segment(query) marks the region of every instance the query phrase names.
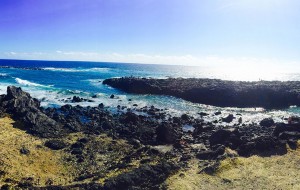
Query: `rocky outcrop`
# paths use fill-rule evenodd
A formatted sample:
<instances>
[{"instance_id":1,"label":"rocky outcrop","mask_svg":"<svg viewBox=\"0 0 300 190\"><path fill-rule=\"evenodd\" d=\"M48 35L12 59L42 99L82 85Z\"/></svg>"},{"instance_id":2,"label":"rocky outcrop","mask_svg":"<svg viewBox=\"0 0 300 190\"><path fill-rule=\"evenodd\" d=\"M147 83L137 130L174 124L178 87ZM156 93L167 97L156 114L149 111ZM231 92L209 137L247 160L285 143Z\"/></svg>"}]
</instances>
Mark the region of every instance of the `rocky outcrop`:
<instances>
[{"instance_id":1,"label":"rocky outcrop","mask_svg":"<svg viewBox=\"0 0 300 190\"><path fill-rule=\"evenodd\" d=\"M285 82L273 81L244 82L238 81L226 81L214 79L195 79L193 78L189 79L175 78L163 79L124 77L126 78L113 78L104 80L103 83L119 89L129 93L144 94L169 95L181 98L192 102L205 104L224 107L253 107L276 108L284 108L293 105L300 105L300 101L299 97L300 91L300 82L294 81Z\"/></svg>"},{"instance_id":2,"label":"rocky outcrop","mask_svg":"<svg viewBox=\"0 0 300 190\"><path fill-rule=\"evenodd\" d=\"M17 121L16 125L17 127L26 128L29 132L34 134L38 134L42 137L55 137L63 135L64 133L59 123L49 117L43 113L40 109L40 102L36 99L31 97L29 93L22 91L23 89L12 86L7 86L7 95L2 95L0 101L0 105L5 112L11 114L13 118Z\"/></svg>"}]
</instances>

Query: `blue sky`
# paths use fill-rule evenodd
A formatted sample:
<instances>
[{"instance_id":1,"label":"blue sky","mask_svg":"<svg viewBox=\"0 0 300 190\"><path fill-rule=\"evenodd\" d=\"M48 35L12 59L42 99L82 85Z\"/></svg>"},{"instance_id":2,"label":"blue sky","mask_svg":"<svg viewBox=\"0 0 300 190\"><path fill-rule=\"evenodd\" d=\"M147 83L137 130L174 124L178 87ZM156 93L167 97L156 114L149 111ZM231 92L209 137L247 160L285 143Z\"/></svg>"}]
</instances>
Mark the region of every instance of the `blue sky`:
<instances>
[{"instance_id":1,"label":"blue sky","mask_svg":"<svg viewBox=\"0 0 300 190\"><path fill-rule=\"evenodd\" d=\"M0 0L0 58L21 59L116 61L127 62L203 65L215 64L236 65L256 64L275 65L297 65L300 60L299 48L300 44L300 0L294 0L147 0Z\"/></svg>"}]
</instances>

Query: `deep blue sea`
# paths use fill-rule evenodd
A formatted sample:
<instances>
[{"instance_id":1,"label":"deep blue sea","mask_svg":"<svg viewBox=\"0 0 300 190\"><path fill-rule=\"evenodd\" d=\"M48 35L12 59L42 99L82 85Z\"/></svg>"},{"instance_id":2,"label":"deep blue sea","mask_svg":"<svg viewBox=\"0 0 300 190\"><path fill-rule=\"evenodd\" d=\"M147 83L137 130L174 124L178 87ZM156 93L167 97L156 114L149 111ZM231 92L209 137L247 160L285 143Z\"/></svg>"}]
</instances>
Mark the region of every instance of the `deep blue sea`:
<instances>
[{"instance_id":1,"label":"deep blue sea","mask_svg":"<svg viewBox=\"0 0 300 190\"><path fill-rule=\"evenodd\" d=\"M198 118L200 112L212 113L209 119L212 120L219 118L214 118L213 113L220 110L224 116L230 113L236 113L238 118L242 115L244 122L256 122L265 117L272 117L276 120L280 121L291 115L299 114L299 110L296 106L285 110L265 110L258 108L248 108L244 109L236 108L222 108L206 105L196 104L173 97L148 95L138 95L128 94L102 84L102 81L107 78L128 76L143 77L165 78L170 77L179 77L188 78L192 77L199 78L216 78L230 80L300 80L300 75L296 73L279 73L271 75L267 73L253 74L247 74L236 72L226 72L219 69L214 69L201 67L183 66L157 65L118 63L92 62L58 61L32 61L10 60L0 60L0 66L9 66L0 68L0 93L5 95L7 86L12 85L18 86L29 93L34 97L39 99L44 107L51 106L60 106L66 104L66 100L74 96L79 96L85 98L94 100L94 102L68 103L69 104L85 106L97 106L100 102L112 109L118 105L136 108L132 105L137 103L138 107L153 106L166 110L172 115L179 115L183 113L188 113ZM117 95L115 99L109 99L111 94ZM90 98L96 95L97 98Z\"/></svg>"}]
</instances>

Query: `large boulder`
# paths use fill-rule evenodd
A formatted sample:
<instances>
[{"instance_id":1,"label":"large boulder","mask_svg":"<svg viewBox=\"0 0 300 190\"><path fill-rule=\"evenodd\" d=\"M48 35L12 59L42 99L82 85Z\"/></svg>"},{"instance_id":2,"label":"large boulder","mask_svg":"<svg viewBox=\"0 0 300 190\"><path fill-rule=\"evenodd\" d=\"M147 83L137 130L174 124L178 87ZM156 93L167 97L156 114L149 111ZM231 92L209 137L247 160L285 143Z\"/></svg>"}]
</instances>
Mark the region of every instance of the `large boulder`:
<instances>
[{"instance_id":1,"label":"large boulder","mask_svg":"<svg viewBox=\"0 0 300 190\"><path fill-rule=\"evenodd\" d=\"M234 118L233 114L229 114L227 117L223 118L222 117L222 121L228 123L232 122Z\"/></svg>"},{"instance_id":2,"label":"large boulder","mask_svg":"<svg viewBox=\"0 0 300 190\"><path fill-rule=\"evenodd\" d=\"M157 139L156 139L158 144L172 144L176 142L181 136L182 134L179 126L173 124L173 125L166 123L162 123L161 125L157 127L156 131Z\"/></svg>"},{"instance_id":3,"label":"large boulder","mask_svg":"<svg viewBox=\"0 0 300 190\"><path fill-rule=\"evenodd\" d=\"M263 119L261 122L260 120L260 125L264 127L270 127L274 125L274 120L271 118L267 118Z\"/></svg>"},{"instance_id":4,"label":"large boulder","mask_svg":"<svg viewBox=\"0 0 300 190\"><path fill-rule=\"evenodd\" d=\"M280 123L276 123L276 125L274 129L273 134L274 136L278 136L281 134L279 133L286 132L292 132L290 131L300 132L300 125L298 124L290 124Z\"/></svg>"},{"instance_id":5,"label":"large boulder","mask_svg":"<svg viewBox=\"0 0 300 190\"><path fill-rule=\"evenodd\" d=\"M240 145L237 150L240 156L245 156L258 155L263 156L278 155L282 155L287 153L286 144L285 142L277 140L277 139L271 136L263 136L255 138L251 141Z\"/></svg>"},{"instance_id":6,"label":"large boulder","mask_svg":"<svg viewBox=\"0 0 300 190\"><path fill-rule=\"evenodd\" d=\"M7 89L7 95L4 95L4 97L1 102L2 107L3 107L9 112L13 112L17 110L20 111L27 109L29 109L33 111L38 111L38 110L40 106L40 102L36 99L31 97L29 93L22 91L22 90L19 86L19 88L12 86L8 86Z\"/></svg>"},{"instance_id":7,"label":"large boulder","mask_svg":"<svg viewBox=\"0 0 300 190\"><path fill-rule=\"evenodd\" d=\"M6 112L12 115L13 119L15 119L20 125L19 126L31 133L43 137L55 137L63 135L62 126L54 120L50 118L41 111L40 106L40 102L36 99L31 97L29 93L22 91L23 89L12 86L7 86L7 95L3 95L1 99L0 105L4 110Z\"/></svg>"},{"instance_id":8,"label":"large boulder","mask_svg":"<svg viewBox=\"0 0 300 190\"><path fill-rule=\"evenodd\" d=\"M83 100L83 98L81 98L78 96L73 96L72 101L74 103L82 102Z\"/></svg>"},{"instance_id":9,"label":"large boulder","mask_svg":"<svg viewBox=\"0 0 300 190\"><path fill-rule=\"evenodd\" d=\"M238 130L234 128L229 128L231 129L221 129L215 132L211 135L209 139L210 143L211 146L215 145L220 144L227 146L228 146L233 149L235 149L239 146L241 142L240 138L240 134Z\"/></svg>"},{"instance_id":10,"label":"large boulder","mask_svg":"<svg viewBox=\"0 0 300 190\"><path fill-rule=\"evenodd\" d=\"M60 140L50 140L46 141L44 145L49 148L53 150L59 150L65 148L67 145L64 141Z\"/></svg>"}]
</instances>

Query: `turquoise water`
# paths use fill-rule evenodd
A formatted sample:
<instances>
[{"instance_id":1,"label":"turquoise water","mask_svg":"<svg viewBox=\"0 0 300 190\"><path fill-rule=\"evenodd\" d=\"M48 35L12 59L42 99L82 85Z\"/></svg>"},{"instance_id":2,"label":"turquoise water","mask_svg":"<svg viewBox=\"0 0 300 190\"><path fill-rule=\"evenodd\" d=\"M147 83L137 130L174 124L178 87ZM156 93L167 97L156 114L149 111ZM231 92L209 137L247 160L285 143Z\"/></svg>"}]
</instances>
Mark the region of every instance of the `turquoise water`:
<instances>
[{"instance_id":1,"label":"turquoise water","mask_svg":"<svg viewBox=\"0 0 300 190\"><path fill-rule=\"evenodd\" d=\"M210 121L219 118L212 116L215 111L221 110L224 116L229 113L231 113L242 114L244 122L254 122L258 121L263 117L273 116L275 119L280 121L290 115L294 115L299 113L299 109L294 107L286 110L272 110L266 111L262 109L249 108L245 109L233 108L220 108L212 106L191 103L174 97L145 95L135 95L122 92L102 84L102 81L107 78L128 76L161 78L174 77L180 77L187 78L191 77L202 78L216 78L230 80L300 80L300 75L296 73L280 74L276 74L272 75L264 73L248 75L237 72L230 72L218 69L195 67L156 65L134 64L110 63L80 62L34 61L0 60L0 66L9 66L0 68L0 94L6 93L6 86L11 85L20 86L24 90L30 93L34 97L42 101L42 106L60 106L67 103L75 105L79 104L82 106L97 106L100 102L107 106L114 107L118 105L134 108L133 104L137 104L139 108L153 105L158 108L165 109L172 115L179 115L183 113L188 113L197 117L199 112L204 111L211 114ZM66 101L74 95L93 100L94 102L71 103ZM112 99L109 98L112 93L118 98ZM97 98L92 98L95 94Z\"/></svg>"}]
</instances>

